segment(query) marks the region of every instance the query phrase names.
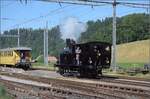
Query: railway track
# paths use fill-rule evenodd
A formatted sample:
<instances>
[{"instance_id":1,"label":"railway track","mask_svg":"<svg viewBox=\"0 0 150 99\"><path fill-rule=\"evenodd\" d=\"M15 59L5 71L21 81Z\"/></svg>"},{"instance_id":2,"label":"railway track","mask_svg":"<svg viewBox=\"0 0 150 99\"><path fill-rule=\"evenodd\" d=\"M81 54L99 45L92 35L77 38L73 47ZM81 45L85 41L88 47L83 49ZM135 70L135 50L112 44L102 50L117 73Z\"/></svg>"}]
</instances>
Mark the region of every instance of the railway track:
<instances>
[{"instance_id":1,"label":"railway track","mask_svg":"<svg viewBox=\"0 0 150 99\"><path fill-rule=\"evenodd\" d=\"M105 76L103 77L102 77L98 79L87 79L83 78L80 80L87 80L87 82L93 80L91 81L101 82L101 81L114 83L118 83L130 85L142 86L146 87L150 87L150 80L143 81L143 79L131 78L126 78L128 77L123 78L119 77ZM2 71L6 71L10 73L21 73L26 72L21 69L6 68L5 69L1 68L0 69ZM73 80L79 79L77 78L73 78ZM68 79L68 78L69 77L65 78ZM72 81L72 78L71 79Z\"/></svg>"},{"instance_id":2,"label":"railway track","mask_svg":"<svg viewBox=\"0 0 150 99\"><path fill-rule=\"evenodd\" d=\"M41 87L37 86L29 85L21 83L13 82L5 80L2 80L0 83L6 87L7 91L12 97L16 99L17 97L17 99L24 98L31 98L36 99L34 98L43 99L62 99L65 97L61 96L56 96L49 93L44 90L44 92Z\"/></svg>"},{"instance_id":3,"label":"railway track","mask_svg":"<svg viewBox=\"0 0 150 99\"><path fill-rule=\"evenodd\" d=\"M110 98L115 99L125 99L118 96L112 95L104 93L98 93L98 94L91 90L92 89L88 89L86 88L85 90L85 87L78 86L78 88L75 88L75 86L71 86L71 88L68 86L52 85L51 87L41 86L36 85L32 84L35 82L30 83L30 84L24 81L24 83L16 82L15 82L11 80L11 81L6 79L3 75L3 78L1 75L1 82L5 87L6 85L7 89L12 96L17 97L20 93L24 93L25 95L29 94L28 95L36 97L40 97L42 99L52 99L50 98L57 99L71 99L69 98L75 99L73 98L78 99L107 99L105 98L110 99ZM32 89L36 89L36 92L32 91ZM15 91L17 92L12 92ZM28 97L30 96L25 96ZM5 80L3 79L5 78ZM19 82L19 79L18 80Z\"/></svg>"},{"instance_id":4,"label":"railway track","mask_svg":"<svg viewBox=\"0 0 150 99\"><path fill-rule=\"evenodd\" d=\"M146 87L150 87L150 82L146 81L139 81L135 80L121 79L110 80L108 79L103 79L102 81L115 83L119 83L129 85L142 86Z\"/></svg>"},{"instance_id":5,"label":"railway track","mask_svg":"<svg viewBox=\"0 0 150 99\"><path fill-rule=\"evenodd\" d=\"M150 97L150 87L149 87L142 85L136 85L122 84L122 81L115 83L117 82L109 82L108 84L108 81L104 82L105 81L99 81L99 83L96 83L96 81L92 81L90 80L86 82L84 82L86 81L81 79L75 80L69 80L65 78L61 79L50 79L38 77L34 77L26 75L18 74L8 75L10 74L5 74L5 75L18 78L20 79L24 79L28 80L35 81L48 84L58 88L70 90L76 91L73 93L77 92L81 92L76 94L77 97L77 94L82 94L84 93L82 92L87 92L83 94L91 95L89 96L87 96L91 99L94 97L99 97L97 98L100 99L102 98L106 99L106 98L110 99L111 96L111 99L128 99L132 97L133 99L133 97L137 99L150 99L147 97ZM91 97L90 96L93 95L93 97ZM57 91L59 92L58 89ZM80 96L81 98L81 95ZM83 99L83 96L82 97Z\"/></svg>"},{"instance_id":6,"label":"railway track","mask_svg":"<svg viewBox=\"0 0 150 99\"><path fill-rule=\"evenodd\" d=\"M115 83L119 83L129 85L142 86L146 87L150 87L150 80L146 79L147 80L143 79L133 78L134 79L130 78L124 77L126 78L118 77L108 76L104 76L102 77L94 79L82 78L80 79L82 80L93 81L98 82L102 82L100 81L106 82ZM72 78L74 79L79 79L77 78ZM69 77L70 78L71 80L71 77Z\"/></svg>"},{"instance_id":7,"label":"railway track","mask_svg":"<svg viewBox=\"0 0 150 99\"><path fill-rule=\"evenodd\" d=\"M104 81L108 81L109 83L109 80L124 80L126 82L133 82L136 81L134 82L138 81L138 83L142 83L144 81L150 82L150 79L148 78L140 78L134 77L128 76L130 77L124 76L119 75L121 76L112 75L114 76L110 75L106 75L104 76L101 77L101 76L97 78L93 79L89 78L81 78L83 81L83 79L86 80L90 80L99 81L103 80ZM22 73L27 72L25 71L24 70L19 68L5 67L0 67L0 72L13 73ZM34 71L39 70L48 71L56 73L56 72L48 70L50 69L43 68L32 68L28 70L27 71ZM81 79L76 77L70 76L66 77L67 78L74 78ZM143 84L145 87L144 83Z\"/></svg>"}]
</instances>

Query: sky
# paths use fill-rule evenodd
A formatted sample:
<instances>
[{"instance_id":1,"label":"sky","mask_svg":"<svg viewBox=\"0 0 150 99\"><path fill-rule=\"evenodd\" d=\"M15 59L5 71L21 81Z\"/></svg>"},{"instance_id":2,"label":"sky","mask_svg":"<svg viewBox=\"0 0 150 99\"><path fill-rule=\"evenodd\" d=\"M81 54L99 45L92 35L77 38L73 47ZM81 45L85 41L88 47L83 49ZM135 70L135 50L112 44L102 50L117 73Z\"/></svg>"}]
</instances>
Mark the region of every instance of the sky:
<instances>
[{"instance_id":1,"label":"sky","mask_svg":"<svg viewBox=\"0 0 150 99\"><path fill-rule=\"evenodd\" d=\"M81 5L63 4L61 4L61 6L57 3L53 3L40 1L36 0L28 0L27 4L24 3L26 2L19 2L19 0L0 0L0 30L2 34L4 31L16 28L33 28L35 29L40 28L44 28L47 20L48 22L48 28L50 29L55 26L61 24L63 20L64 20L71 17L76 18L79 22L83 22L84 23L90 20L96 21L98 19L103 19L107 17L112 17L112 5L111 5L93 6L95 7ZM134 13L147 13L147 10L142 8L135 8L119 5L117 7L117 17L119 17ZM127 2L145 3L149 3L149 0L120 0L118 1Z\"/></svg>"}]
</instances>

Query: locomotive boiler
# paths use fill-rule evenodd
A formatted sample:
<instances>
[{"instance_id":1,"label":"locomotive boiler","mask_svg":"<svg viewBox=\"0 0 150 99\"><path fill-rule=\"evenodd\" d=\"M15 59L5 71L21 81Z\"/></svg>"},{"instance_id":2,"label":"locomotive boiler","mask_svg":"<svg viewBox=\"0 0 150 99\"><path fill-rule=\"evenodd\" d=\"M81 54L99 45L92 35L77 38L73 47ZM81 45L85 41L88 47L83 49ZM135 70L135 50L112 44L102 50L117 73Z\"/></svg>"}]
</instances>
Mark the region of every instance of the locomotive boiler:
<instances>
[{"instance_id":1,"label":"locomotive boiler","mask_svg":"<svg viewBox=\"0 0 150 99\"><path fill-rule=\"evenodd\" d=\"M83 77L88 76L97 77L98 75L102 75L102 69L105 69L110 67L111 59L111 45L110 43L94 41L95 42L89 42L85 43L77 44L76 43L74 40L70 39L66 39L66 46L60 54L59 57L57 64L54 66L58 67L58 71L61 75L70 74L76 74Z\"/></svg>"}]
</instances>

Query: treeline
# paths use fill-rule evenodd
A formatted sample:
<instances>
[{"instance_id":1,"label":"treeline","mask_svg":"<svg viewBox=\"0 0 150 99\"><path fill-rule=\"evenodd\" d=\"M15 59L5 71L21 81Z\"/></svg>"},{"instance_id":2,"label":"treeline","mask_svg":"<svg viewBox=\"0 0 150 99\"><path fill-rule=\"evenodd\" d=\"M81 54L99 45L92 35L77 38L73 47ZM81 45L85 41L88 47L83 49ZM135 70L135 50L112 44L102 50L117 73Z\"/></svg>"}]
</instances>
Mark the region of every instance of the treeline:
<instances>
[{"instance_id":1,"label":"treeline","mask_svg":"<svg viewBox=\"0 0 150 99\"><path fill-rule=\"evenodd\" d=\"M43 54L44 42L43 38L44 36L44 30L42 29L35 29L33 30L32 28L28 29L22 29L24 28L20 29L20 46L31 47L32 49L32 54L33 58L37 58L36 57ZM58 55L58 51L59 53L62 47L63 49L64 43L64 42L61 38L61 34L59 30L59 26L57 26L55 27L50 30L48 30L48 34L49 38L48 36L49 41L48 43L49 49L48 47L49 51L49 54L52 55L56 56ZM0 48L16 47L17 45L17 38L8 38L0 37ZM5 30L4 35L17 35L17 29L12 29L14 30L6 31Z\"/></svg>"},{"instance_id":2,"label":"treeline","mask_svg":"<svg viewBox=\"0 0 150 99\"><path fill-rule=\"evenodd\" d=\"M139 40L148 39L150 35L149 31L150 25L149 15L144 13L142 14L133 14L117 18L117 44L135 41ZM86 31L87 32L81 33L80 39L79 37L78 42L82 42L95 41L101 41L110 42L111 44L112 38L112 18L110 17L111 18L106 18L102 20L92 21L88 21L87 23L88 27ZM23 28L21 29L20 30L20 45L23 46L31 47L33 51L32 52L33 56L36 57L39 55L43 54L43 36L44 30L42 29L35 29L29 28L27 29ZM64 40L61 39L61 35L59 26L57 26L49 30L49 54L52 55L57 56L60 51L64 46ZM6 38L0 37L0 48L4 48L17 46L17 37L16 39L12 38ZM17 29L11 29L13 30L6 31L5 30L4 35L13 35L17 34Z\"/></svg>"},{"instance_id":3,"label":"treeline","mask_svg":"<svg viewBox=\"0 0 150 99\"><path fill-rule=\"evenodd\" d=\"M120 18L117 18L117 36L117 44L129 42L135 41L139 40L148 39L150 35L149 31L150 27L150 19L148 14L132 14L130 15L124 16ZM86 32L82 33L80 38L79 40L80 42L84 42L96 40L101 41L112 42L112 18L106 18L103 20L98 20L94 22L95 21L89 21L87 22L88 26L88 28Z\"/></svg>"}]
</instances>

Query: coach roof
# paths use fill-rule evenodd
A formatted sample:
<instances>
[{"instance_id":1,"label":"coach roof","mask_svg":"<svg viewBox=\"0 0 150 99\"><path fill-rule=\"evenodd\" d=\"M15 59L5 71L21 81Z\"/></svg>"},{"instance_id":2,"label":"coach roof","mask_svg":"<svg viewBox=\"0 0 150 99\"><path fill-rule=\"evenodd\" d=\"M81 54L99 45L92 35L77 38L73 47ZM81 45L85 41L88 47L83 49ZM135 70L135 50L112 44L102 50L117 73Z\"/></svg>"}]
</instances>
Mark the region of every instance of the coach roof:
<instances>
[{"instance_id":1,"label":"coach roof","mask_svg":"<svg viewBox=\"0 0 150 99\"><path fill-rule=\"evenodd\" d=\"M0 49L0 51L6 51L19 50L30 50L31 51L33 49L26 47L16 47L12 48Z\"/></svg>"}]
</instances>

